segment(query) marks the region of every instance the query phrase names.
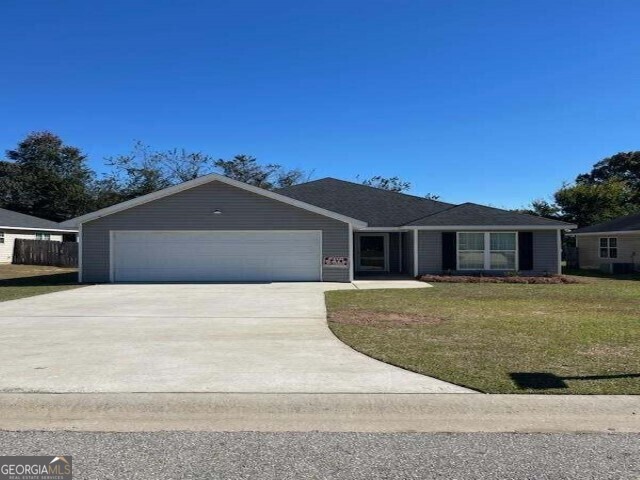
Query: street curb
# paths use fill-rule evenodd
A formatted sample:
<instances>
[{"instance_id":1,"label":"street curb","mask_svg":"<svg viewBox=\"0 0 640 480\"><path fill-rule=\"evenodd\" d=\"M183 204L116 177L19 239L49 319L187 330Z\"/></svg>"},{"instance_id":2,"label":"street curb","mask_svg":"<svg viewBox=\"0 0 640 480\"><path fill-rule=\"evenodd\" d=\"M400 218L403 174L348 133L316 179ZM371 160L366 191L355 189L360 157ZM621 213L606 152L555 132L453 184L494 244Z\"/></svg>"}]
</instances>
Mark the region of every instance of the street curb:
<instances>
[{"instance_id":1,"label":"street curb","mask_svg":"<svg viewBox=\"0 0 640 480\"><path fill-rule=\"evenodd\" d=\"M524 395L414 394L339 394L191 393L98 393L76 394L4 393L0 395L0 430L61 430L118 432L153 431L294 431L371 432L640 432L640 396L606 395L578 396Z\"/></svg>"}]
</instances>

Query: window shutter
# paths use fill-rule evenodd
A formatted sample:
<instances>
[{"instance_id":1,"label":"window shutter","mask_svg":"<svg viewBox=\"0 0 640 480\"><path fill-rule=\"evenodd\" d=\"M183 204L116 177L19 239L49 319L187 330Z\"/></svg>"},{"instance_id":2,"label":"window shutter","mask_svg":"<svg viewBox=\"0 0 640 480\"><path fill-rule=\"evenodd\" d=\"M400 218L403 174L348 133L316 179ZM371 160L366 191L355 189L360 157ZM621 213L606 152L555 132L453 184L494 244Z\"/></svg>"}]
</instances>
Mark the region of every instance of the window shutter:
<instances>
[{"instance_id":1,"label":"window shutter","mask_svg":"<svg viewBox=\"0 0 640 480\"><path fill-rule=\"evenodd\" d=\"M533 232L518 232L519 265L519 269L524 271L529 270L533 270Z\"/></svg>"},{"instance_id":2,"label":"window shutter","mask_svg":"<svg viewBox=\"0 0 640 480\"><path fill-rule=\"evenodd\" d=\"M456 241L456 232L442 232L442 270L456 270L456 252L457 248Z\"/></svg>"}]
</instances>

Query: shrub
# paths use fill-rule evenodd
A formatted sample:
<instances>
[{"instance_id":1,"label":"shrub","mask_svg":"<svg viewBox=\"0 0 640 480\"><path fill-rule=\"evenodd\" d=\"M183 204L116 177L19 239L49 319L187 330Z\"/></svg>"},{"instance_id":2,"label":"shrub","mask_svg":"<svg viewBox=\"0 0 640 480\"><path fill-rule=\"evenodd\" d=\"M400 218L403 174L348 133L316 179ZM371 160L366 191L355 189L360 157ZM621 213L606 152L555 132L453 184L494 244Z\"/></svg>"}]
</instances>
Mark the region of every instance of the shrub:
<instances>
[{"instance_id":1,"label":"shrub","mask_svg":"<svg viewBox=\"0 0 640 480\"><path fill-rule=\"evenodd\" d=\"M577 284L583 282L577 279L561 275L545 276L487 276L453 275L423 275L418 280L430 283L497 283L520 284Z\"/></svg>"}]
</instances>

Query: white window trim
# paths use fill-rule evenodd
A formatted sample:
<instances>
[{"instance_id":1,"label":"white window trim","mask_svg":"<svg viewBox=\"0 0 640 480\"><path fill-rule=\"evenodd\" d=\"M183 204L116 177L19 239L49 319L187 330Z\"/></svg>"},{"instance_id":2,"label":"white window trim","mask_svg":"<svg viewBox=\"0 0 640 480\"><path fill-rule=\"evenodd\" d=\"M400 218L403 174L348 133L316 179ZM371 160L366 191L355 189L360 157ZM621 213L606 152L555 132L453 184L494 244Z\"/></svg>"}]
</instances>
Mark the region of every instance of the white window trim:
<instances>
[{"instance_id":1,"label":"white window trim","mask_svg":"<svg viewBox=\"0 0 640 480\"><path fill-rule=\"evenodd\" d=\"M598 249L598 258L603 259L610 259L617 260L619 256L613 257L610 256L610 252L612 248L616 249L617 254L619 249L619 240L617 236L602 236L598 238L598 243L597 241ZM606 238L607 242L607 246L602 248L601 244L601 240ZM616 246L611 248L610 244L610 240L615 238L616 242ZM607 249L607 256L601 256L602 249Z\"/></svg>"},{"instance_id":2,"label":"white window trim","mask_svg":"<svg viewBox=\"0 0 640 480\"><path fill-rule=\"evenodd\" d=\"M41 231L37 231L36 233L35 231L35 236L36 240L50 240L51 238L51 234L47 232ZM45 238L38 238L40 237L47 237Z\"/></svg>"},{"instance_id":3,"label":"white window trim","mask_svg":"<svg viewBox=\"0 0 640 480\"><path fill-rule=\"evenodd\" d=\"M456 232L456 270L463 271L518 271L519 269L518 231L481 232L475 231L462 231L460 232ZM459 255L461 251L460 248L460 234L465 234L468 233L484 233L484 246L483 255L484 265L482 269L472 268L460 268ZM491 269L491 251L498 252L515 252L515 269ZM511 233L515 235L515 250L491 250L491 241L490 237L491 233ZM463 250L466 251L481 251L479 250Z\"/></svg>"},{"instance_id":4,"label":"white window trim","mask_svg":"<svg viewBox=\"0 0 640 480\"><path fill-rule=\"evenodd\" d=\"M0 231L0 244L5 244L5 233L4 231Z\"/></svg>"},{"instance_id":5,"label":"white window trim","mask_svg":"<svg viewBox=\"0 0 640 480\"><path fill-rule=\"evenodd\" d=\"M389 264L389 233L370 233L368 232L358 235L357 241L356 252L356 270L360 272L381 272L386 273L390 271ZM360 263L361 259L360 254L360 239L362 236L377 237L383 237L384 241L384 264L385 262L384 270L368 269L363 269Z\"/></svg>"}]
</instances>

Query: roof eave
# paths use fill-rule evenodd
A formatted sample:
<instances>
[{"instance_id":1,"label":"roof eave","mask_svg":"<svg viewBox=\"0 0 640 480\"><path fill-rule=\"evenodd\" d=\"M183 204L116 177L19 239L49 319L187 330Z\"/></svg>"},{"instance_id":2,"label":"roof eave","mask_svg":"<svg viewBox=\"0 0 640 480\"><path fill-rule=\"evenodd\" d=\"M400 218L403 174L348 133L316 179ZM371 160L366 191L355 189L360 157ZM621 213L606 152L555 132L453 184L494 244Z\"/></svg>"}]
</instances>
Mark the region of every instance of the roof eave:
<instances>
[{"instance_id":1,"label":"roof eave","mask_svg":"<svg viewBox=\"0 0 640 480\"><path fill-rule=\"evenodd\" d=\"M574 236L599 235L611 235L634 234L640 234L640 230L618 230L616 231L601 231L579 232L570 232L569 235Z\"/></svg>"},{"instance_id":2,"label":"roof eave","mask_svg":"<svg viewBox=\"0 0 640 480\"><path fill-rule=\"evenodd\" d=\"M0 225L0 230L13 230L36 231L52 232L71 233L76 233L79 231L76 229L63 229L44 227L36 228L38 227L30 227L10 226Z\"/></svg>"},{"instance_id":3,"label":"roof eave","mask_svg":"<svg viewBox=\"0 0 640 480\"><path fill-rule=\"evenodd\" d=\"M409 225L401 227L402 228L421 230L435 230L439 231L444 230L523 230L569 230L578 226L570 224L562 225L492 225L488 224L486 225L451 225L429 226L413 226Z\"/></svg>"}]
</instances>

